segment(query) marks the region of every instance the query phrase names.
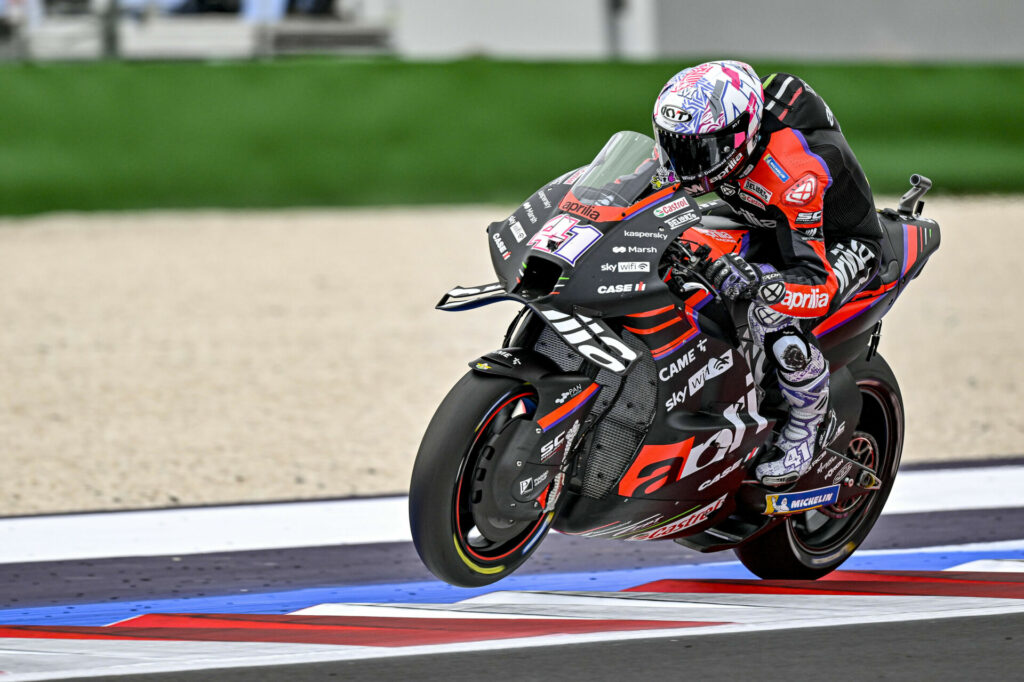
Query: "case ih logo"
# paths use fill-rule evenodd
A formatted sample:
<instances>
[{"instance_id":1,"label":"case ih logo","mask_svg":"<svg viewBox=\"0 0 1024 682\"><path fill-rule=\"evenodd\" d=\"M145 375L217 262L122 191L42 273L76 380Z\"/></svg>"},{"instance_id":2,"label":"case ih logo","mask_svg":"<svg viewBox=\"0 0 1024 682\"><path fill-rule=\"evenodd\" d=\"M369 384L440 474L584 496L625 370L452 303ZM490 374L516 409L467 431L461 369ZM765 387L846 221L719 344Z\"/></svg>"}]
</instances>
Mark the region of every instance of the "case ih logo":
<instances>
[{"instance_id":1,"label":"case ih logo","mask_svg":"<svg viewBox=\"0 0 1024 682\"><path fill-rule=\"evenodd\" d=\"M665 104L660 109L660 115L670 122L679 123L685 123L692 120L692 116L689 112L682 108Z\"/></svg>"},{"instance_id":2,"label":"case ih logo","mask_svg":"<svg viewBox=\"0 0 1024 682\"><path fill-rule=\"evenodd\" d=\"M600 213L593 207L573 201L565 200L560 205L560 209L567 212L576 214L587 218L596 221L600 219Z\"/></svg>"}]
</instances>

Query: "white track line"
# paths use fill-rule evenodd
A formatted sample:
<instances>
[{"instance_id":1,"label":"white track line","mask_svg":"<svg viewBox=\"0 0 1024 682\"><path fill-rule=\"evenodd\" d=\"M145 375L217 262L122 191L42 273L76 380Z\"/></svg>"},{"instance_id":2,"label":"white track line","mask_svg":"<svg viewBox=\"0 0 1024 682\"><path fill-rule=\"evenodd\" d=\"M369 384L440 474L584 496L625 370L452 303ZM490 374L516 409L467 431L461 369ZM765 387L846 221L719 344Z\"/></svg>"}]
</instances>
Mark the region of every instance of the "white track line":
<instances>
[{"instance_id":1,"label":"white track line","mask_svg":"<svg viewBox=\"0 0 1024 682\"><path fill-rule=\"evenodd\" d=\"M300 547L411 541L406 497L245 505L238 506L46 516L0 519L0 563L12 563L131 556L153 556ZM890 514L1010 507L1024 507L1024 466L1017 465L906 472L900 473L884 512Z\"/></svg>"}]
</instances>

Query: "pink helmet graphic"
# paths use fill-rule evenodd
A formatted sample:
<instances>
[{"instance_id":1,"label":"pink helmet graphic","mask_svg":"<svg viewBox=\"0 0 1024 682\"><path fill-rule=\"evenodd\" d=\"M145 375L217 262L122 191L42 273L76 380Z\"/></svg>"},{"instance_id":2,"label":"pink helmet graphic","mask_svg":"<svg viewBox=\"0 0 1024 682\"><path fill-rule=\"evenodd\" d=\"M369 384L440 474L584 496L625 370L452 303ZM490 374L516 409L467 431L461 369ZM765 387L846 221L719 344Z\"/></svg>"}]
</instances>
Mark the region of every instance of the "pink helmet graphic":
<instances>
[{"instance_id":1,"label":"pink helmet graphic","mask_svg":"<svg viewBox=\"0 0 1024 682\"><path fill-rule=\"evenodd\" d=\"M662 89L655 103L653 114L654 132L664 158L684 185L698 193L711 191L742 165L756 147L764 106L762 85L753 68L742 62L726 60L705 63L678 72Z\"/></svg>"}]
</instances>

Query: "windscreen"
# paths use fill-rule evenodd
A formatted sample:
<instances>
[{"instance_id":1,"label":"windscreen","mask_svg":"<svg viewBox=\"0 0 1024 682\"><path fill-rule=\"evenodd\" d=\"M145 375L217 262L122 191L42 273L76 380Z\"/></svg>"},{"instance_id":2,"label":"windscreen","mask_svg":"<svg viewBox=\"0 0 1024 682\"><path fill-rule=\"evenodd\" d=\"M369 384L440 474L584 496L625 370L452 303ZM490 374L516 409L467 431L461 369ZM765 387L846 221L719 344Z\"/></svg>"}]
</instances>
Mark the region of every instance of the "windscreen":
<instances>
[{"instance_id":1,"label":"windscreen","mask_svg":"<svg viewBox=\"0 0 1024 682\"><path fill-rule=\"evenodd\" d=\"M632 205L646 192L651 190L651 181L660 164L655 141L650 136L630 131L622 131L613 135L591 163L586 172L573 186L572 192L579 201L588 205L625 207Z\"/></svg>"}]
</instances>

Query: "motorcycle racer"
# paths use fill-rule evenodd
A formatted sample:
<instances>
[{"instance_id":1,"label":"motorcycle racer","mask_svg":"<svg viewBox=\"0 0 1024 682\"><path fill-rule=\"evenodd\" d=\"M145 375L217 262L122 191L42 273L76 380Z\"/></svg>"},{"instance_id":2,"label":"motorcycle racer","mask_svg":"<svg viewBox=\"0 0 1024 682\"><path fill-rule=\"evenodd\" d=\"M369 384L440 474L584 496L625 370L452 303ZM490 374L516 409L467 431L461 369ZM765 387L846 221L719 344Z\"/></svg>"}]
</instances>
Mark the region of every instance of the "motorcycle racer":
<instances>
[{"instance_id":1,"label":"motorcycle racer","mask_svg":"<svg viewBox=\"0 0 1024 682\"><path fill-rule=\"evenodd\" d=\"M765 485L791 484L808 470L813 460L817 435L828 405L829 368L811 331L814 322L844 304L870 279L877 267L881 232L870 187L831 110L806 82L791 74L777 73L760 80L752 67L739 61L708 62L678 72L661 90L654 105L653 120L655 136L668 172L693 196L716 192L722 201L707 205L709 213L731 217L751 226L751 243L745 254L730 253L712 263L705 275L728 299L749 301L747 316L754 351L753 366L762 376L767 365L773 365L790 412L767 460L756 467L756 475Z\"/></svg>"}]
</instances>

